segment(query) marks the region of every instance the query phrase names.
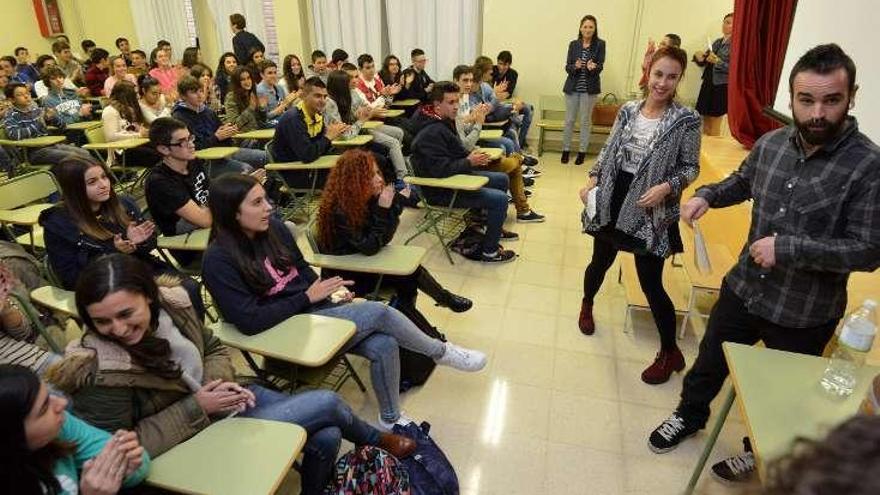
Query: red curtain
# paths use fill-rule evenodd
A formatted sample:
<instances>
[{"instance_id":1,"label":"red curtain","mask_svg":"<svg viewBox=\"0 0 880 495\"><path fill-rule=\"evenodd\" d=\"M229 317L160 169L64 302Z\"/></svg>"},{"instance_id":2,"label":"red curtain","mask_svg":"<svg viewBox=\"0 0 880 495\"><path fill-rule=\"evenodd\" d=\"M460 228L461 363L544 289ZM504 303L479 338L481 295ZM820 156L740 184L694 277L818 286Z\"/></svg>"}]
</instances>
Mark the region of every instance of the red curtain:
<instances>
[{"instance_id":1,"label":"red curtain","mask_svg":"<svg viewBox=\"0 0 880 495\"><path fill-rule=\"evenodd\" d=\"M772 104L775 98L797 0L735 0L734 30L732 39L728 94L728 121L732 136L749 149L762 134L781 126L778 122L762 113L763 108Z\"/></svg>"}]
</instances>

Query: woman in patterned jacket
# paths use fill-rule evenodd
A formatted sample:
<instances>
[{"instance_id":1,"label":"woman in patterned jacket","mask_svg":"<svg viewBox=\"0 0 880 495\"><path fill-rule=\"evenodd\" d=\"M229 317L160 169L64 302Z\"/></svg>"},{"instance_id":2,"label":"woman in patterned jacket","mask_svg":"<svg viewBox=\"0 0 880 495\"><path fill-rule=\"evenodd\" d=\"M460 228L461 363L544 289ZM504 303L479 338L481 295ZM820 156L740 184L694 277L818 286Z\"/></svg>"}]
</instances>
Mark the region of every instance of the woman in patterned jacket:
<instances>
[{"instance_id":1,"label":"woman in patterned jacket","mask_svg":"<svg viewBox=\"0 0 880 495\"><path fill-rule=\"evenodd\" d=\"M592 313L593 300L619 250L634 253L639 280L660 333L661 347L653 363L642 374L642 381L651 384L665 383L673 373L685 369L684 359L677 345L675 332L676 320L674 307L661 282L666 257L683 250L678 225L680 196L682 192L699 174L700 118L696 112L675 102L676 89L687 65L686 53L678 47L664 47L657 50L651 60L647 95L644 100L627 102L620 110L611 133L590 174L587 186L581 190L581 199L586 203L594 196L596 209L592 218L585 222L585 231L594 237L593 257L584 275L584 295L579 320L580 331L586 335L594 334L595 328Z\"/></svg>"}]
</instances>

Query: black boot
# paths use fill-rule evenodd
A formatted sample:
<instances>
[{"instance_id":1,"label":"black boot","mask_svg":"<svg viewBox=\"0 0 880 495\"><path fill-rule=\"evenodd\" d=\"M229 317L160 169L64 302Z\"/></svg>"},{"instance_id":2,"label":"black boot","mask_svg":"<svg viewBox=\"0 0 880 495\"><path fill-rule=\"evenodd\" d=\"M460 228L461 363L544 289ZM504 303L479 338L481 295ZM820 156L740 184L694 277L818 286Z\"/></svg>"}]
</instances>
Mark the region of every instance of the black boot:
<instances>
[{"instance_id":1,"label":"black boot","mask_svg":"<svg viewBox=\"0 0 880 495\"><path fill-rule=\"evenodd\" d=\"M569 162L570 152L568 151L562 151L561 158L561 163L566 164Z\"/></svg>"},{"instance_id":2,"label":"black boot","mask_svg":"<svg viewBox=\"0 0 880 495\"><path fill-rule=\"evenodd\" d=\"M445 307L456 313L460 313L468 311L473 306L473 302L469 299L452 293L448 291L444 291L445 293L436 300L436 306Z\"/></svg>"},{"instance_id":3,"label":"black boot","mask_svg":"<svg viewBox=\"0 0 880 495\"><path fill-rule=\"evenodd\" d=\"M584 152L578 152L577 157L576 155L575 165L582 165L584 162L585 157L586 153Z\"/></svg>"}]
</instances>

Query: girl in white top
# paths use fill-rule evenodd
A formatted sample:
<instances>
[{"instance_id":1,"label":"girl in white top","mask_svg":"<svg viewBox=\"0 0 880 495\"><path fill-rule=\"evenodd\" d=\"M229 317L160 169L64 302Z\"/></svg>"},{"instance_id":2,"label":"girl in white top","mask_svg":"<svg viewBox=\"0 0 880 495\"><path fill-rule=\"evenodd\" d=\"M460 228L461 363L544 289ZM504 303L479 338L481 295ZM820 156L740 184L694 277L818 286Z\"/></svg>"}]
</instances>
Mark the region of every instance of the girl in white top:
<instances>
[{"instance_id":1,"label":"girl in white top","mask_svg":"<svg viewBox=\"0 0 880 495\"><path fill-rule=\"evenodd\" d=\"M109 97L116 83L124 80L130 82L137 88L137 81L134 75L128 73L128 67L124 58L118 55L110 58L111 75L105 80L103 95Z\"/></svg>"},{"instance_id":2,"label":"girl in white top","mask_svg":"<svg viewBox=\"0 0 880 495\"><path fill-rule=\"evenodd\" d=\"M144 138L148 136L148 125L145 120L137 96L137 92L134 85L127 81L120 81L114 87L110 95L109 105L102 111L102 121L105 140L111 142L134 138ZM142 146L123 150L117 150L118 155L124 155L124 164L142 167L152 166L160 160L157 154L148 148Z\"/></svg>"},{"instance_id":3,"label":"girl in white top","mask_svg":"<svg viewBox=\"0 0 880 495\"><path fill-rule=\"evenodd\" d=\"M156 79L148 75L144 75L139 78L140 86L139 90L140 96L139 104L145 124L149 126L156 118L171 116L171 110L167 103L165 96L162 92L160 84Z\"/></svg>"}]
</instances>

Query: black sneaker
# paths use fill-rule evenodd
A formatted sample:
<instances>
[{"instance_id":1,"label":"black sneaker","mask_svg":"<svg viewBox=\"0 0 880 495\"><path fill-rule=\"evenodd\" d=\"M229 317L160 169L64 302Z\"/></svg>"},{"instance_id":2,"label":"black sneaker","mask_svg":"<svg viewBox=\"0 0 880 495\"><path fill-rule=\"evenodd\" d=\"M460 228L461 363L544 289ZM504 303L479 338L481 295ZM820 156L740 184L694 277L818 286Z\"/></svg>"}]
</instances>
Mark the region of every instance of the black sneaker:
<instances>
[{"instance_id":1,"label":"black sneaker","mask_svg":"<svg viewBox=\"0 0 880 495\"><path fill-rule=\"evenodd\" d=\"M519 235L515 232L509 231L502 228L500 240L503 241L514 241L519 239Z\"/></svg>"},{"instance_id":2,"label":"black sneaker","mask_svg":"<svg viewBox=\"0 0 880 495\"><path fill-rule=\"evenodd\" d=\"M523 183L525 187L530 187L534 185L535 184L535 180L532 178L524 177L523 179Z\"/></svg>"},{"instance_id":3,"label":"black sneaker","mask_svg":"<svg viewBox=\"0 0 880 495\"><path fill-rule=\"evenodd\" d=\"M527 213L517 214L516 221L519 223L540 223L545 221L545 216L537 213L530 209Z\"/></svg>"},{"instance_id":4,"label":"black sneaker","mask_svg":"<svg viewBox=\"0 0 880 495\"><path fill-rule=\"evenodd\" d=\"M523 160L523 164L529 166L534 166L538 164L538 160L534 157L524 153L522 154Z\"/></svg>"},{"instance_id":5,"label":"black sneaker","mask_svg":"<svg viewBox=\"0 0 880 495\"><path fill-rule=\"evenodd\" d=\"M676 411L652 432L648 440L648 446L651 451L655 453L662 454L674 450L681 441L697 433L700 429L687 424L685 420Z\"/></svg>"},{"instance_id":6,"label":"black sneaker","mask_svg":"<svg viewBox=\"0 0 880 495\"><path fill-rule=\"evenodd\" d=\"M541 175L542 175L542 172L535 169L531 167L524 167L522 175L523 175L524 179L532 179Z\"/></svg>"},{"instance_id":7,"label":"black sneaker","mask_svg":"<svg viewBox=\"0 0 880 495\"><path fill-rule=\"evenodd\" d=\"M531 197L533 194L531 190L525 189L524 192L524 194L526 197L527 198Z\"/></svg>"},{"instance_id":8,"label":"black sneaker","mask_svg":"<svg viewBox=\"0 0 880 495\"><path fill-rule=\"evenodd\" d=\"M711 469L712 476L722 484L731 485L746 483L750 481L756 469L755 458L749 440L746 436L743 440L744 448L744 453L730 457L713 465Z\"/></svg>"},{"instance_id":9,"label":"black sneaker","mask_svg":"<svg viewBox=\"0 0 880 495\"><path fill-rule=\"evenodd\" d=\"M513 261L517 256L514 252L510 250L499 249L492 253L482 253L480 261L488 263L504 263Z\"/></svg>"}]
</instances>

